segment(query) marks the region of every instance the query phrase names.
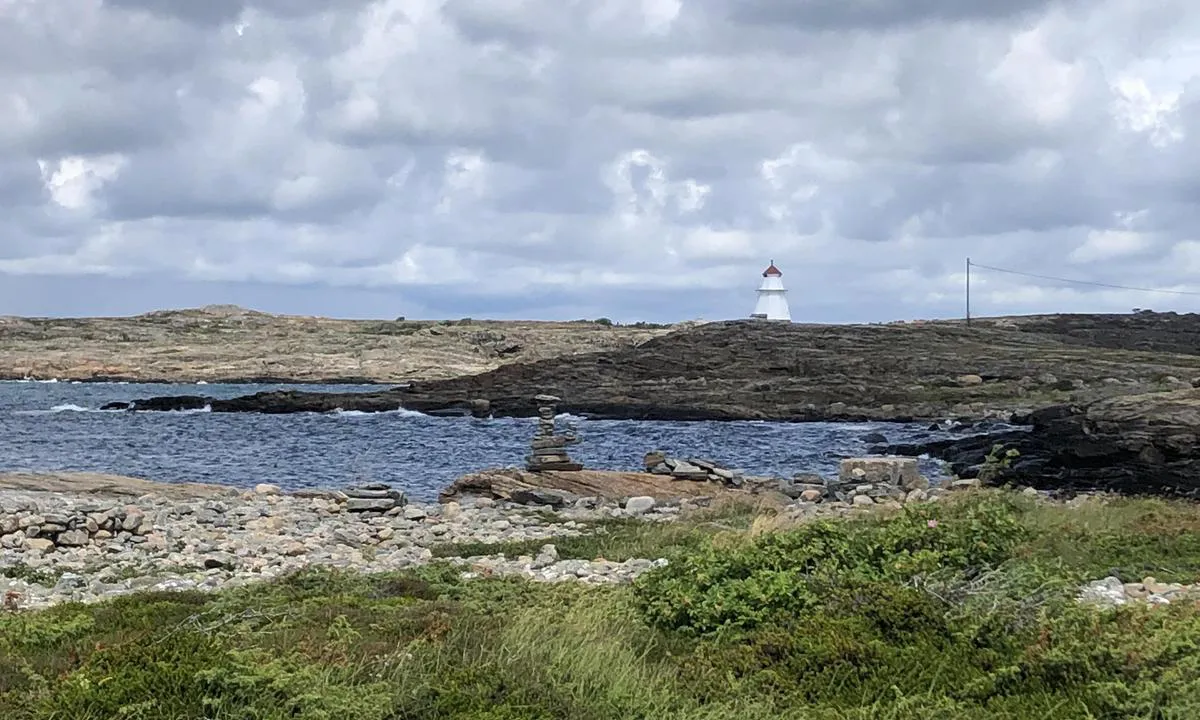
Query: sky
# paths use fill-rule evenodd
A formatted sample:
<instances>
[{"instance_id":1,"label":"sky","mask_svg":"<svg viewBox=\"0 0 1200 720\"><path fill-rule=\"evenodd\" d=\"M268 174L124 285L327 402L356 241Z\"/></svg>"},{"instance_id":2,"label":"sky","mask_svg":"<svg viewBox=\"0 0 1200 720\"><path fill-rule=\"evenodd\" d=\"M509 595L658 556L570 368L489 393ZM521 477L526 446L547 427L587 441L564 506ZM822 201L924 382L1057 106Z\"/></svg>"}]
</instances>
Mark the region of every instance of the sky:
<instances>
[{"instance_id":1,"label":"sky","mask_svg":"<svg viewBox=\"0 0 1200 720\"><path fill-rule=\"evenodd\" d=\"M796 321L859 322L962 316L967 263L1104 284L1200 293L1200 6L1187 0L588 0L0 0L0 315L111 316L226 302L271 312L348 317L711 320L747 317L768 261L780 266ZM1200 311L1200 296L1133 291L1046 280L976 268L971 277L973 313Z\"/></svg>"}]
</instances>

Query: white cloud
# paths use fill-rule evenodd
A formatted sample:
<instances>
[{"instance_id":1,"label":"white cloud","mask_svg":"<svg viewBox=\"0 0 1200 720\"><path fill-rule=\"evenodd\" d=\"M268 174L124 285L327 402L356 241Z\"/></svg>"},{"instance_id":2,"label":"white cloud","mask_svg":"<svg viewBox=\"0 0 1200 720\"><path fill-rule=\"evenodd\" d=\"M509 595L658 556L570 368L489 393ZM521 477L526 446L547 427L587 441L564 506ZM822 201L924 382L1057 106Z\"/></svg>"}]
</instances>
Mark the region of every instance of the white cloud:
<instances>
[{"instance_id":1,"label":"white cloud","mask_svg":"<svg viewBox=\"0 0 1200 720\"><path fill-rule=\"evenodd\" d=\"M40 159L37 162L45 185L53 202L68 210L90 211L95 210L95 202L94 193L118 175L127 158L119 154L111 154L92 158L77 156L67 156L52 162Z\"/></svg>"},{"instance_id":2,"label":"white cloud","mask_svg":"<svg viewBox=\"0 0 1200 720\"><path fill-rule=\"evenodd\" d=\"M90 297L72 289L80 277L117 278L131 310L177 305L172 282L197 281L219 301L231 282L261 287L258 297L297 297L286 288L311 285L308 308L363 288L395 293L434 313L689 317L744 317L763 263L773 257L785 271L798 319L883 319L958 314L965 256L1000 268L1121 285L1198 290L1200 189L1192 159L1200 154L1200 9L1178 0L1148 6L1131 0L900 3L632 0L588 4L529 0L224 0L64 0L11 4L0 29L0 257L4 278L34 275L48 288L38 312L87 313ZM1186 296L1149 296L979 269L977 311L1124 310L1137 305L1200 309ZM28 299L0 285L0 302L19 313Z\"/></svg>"},{"instance_id":3,"label":"white cloud","mask_svg":"<svg viewBox=\"0 0 1200 720\"><path fill-rule=\"evenodd\" d=\"M1139 253L1153 246L1153 239L1141 233L1128 230L1090 230L1084 243L1071 252L1069 259L1074 262L1087 263L1111 260Z\"/></svg>"}]
</instances>

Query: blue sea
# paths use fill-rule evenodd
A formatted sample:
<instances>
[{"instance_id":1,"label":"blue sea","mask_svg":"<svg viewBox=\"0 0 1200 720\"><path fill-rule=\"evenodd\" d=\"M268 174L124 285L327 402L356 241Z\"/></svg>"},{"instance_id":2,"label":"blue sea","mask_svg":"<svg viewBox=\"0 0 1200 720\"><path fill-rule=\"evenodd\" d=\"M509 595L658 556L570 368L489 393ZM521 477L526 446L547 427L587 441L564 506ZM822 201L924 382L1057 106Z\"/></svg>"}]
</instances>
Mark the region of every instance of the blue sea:
<instances>
[{"instance_id":1,"label":"blue sea","mask_svg":"<svg viewBox=\"0 0 1200 720\"><path fill-rule=\"evenodd\" d=\"M0 471L97 471L171 482L207 482L246 488L265 481L288 489L341 487L362 482L386 482L402 488L417 500L434 500L439 490L463 474L487 468L522 465L535 424L532 419L435 418L408 411L368 414L349 412L284 415L164 412L99 411L105 403L162 395L201 395L226 398L278 388L338 393L380 389L356 386L98 384L51 382L0 382ZM569 452L590 469L640 470L643 454L656 449L678 457L702 457L749 474L791 476L800 472L835 474L839 459L864 454L870 444L862 436L878 431L895 443L948 436L919 425L864 423L681 422L588 420L563 416L560 421L573 423L582 441ZM937 476L941 470L935 462L924 461L926 474Z\"/></svg>"}]
</instances>

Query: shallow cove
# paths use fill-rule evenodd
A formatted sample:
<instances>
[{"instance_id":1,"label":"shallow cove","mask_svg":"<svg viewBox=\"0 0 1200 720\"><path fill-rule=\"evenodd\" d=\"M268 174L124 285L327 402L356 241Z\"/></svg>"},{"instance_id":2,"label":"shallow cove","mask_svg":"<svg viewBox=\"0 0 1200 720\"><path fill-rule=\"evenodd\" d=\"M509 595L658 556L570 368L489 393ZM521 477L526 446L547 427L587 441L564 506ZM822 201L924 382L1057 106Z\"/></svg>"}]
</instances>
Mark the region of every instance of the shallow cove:
<instances>
[{"instance_id":1,"label":"shallow cove","mask_svg":"<svg viewBox=\"0 0 1200 720\"><path fill-rule=\"evenodd\" d=\"M160 385L22 382L0 382L0 470L73 471L105 472L171 482L200 482L245 487L267 481L290 489L344 486L365 481L386 482L404 489L417 500L434 500L439 490L463 474L485 468L522 465L533 430L533 419L435 418L403 410L373 414L345 412L274 415L242 413L98 411L104 404L147 393L230 398L268 390L296 388L288 385ZM924 424L852 423L784 423L749 421L690 422L567 419L575 423L583 442L572 448L572 455L592 469L630 470L640 468L643 453L656 448L680 457L697 456L752 474L790 476L800 472L833 473L841 458L868 453L867 434L880 432L893 444L952 437L947 433L929 431ZM302 389L323 392L356 392L379 388L350 385L309 386ZM937 475L938 463L924 460L926 474Z\"/></svg>"}]
</instances>

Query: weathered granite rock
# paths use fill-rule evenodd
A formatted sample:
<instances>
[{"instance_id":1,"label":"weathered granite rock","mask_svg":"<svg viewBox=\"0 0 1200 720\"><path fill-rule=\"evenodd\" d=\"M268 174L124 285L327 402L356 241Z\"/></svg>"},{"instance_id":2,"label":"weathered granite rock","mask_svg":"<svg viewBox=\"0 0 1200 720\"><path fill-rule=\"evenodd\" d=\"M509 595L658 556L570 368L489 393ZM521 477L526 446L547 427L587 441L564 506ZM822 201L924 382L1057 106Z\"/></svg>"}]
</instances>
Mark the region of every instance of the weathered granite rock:
<instances>
[{"instance_id":1,"label":"weathered granite rock","mask_svg":"<svg viewBox=\"0 0 1200 720\"><path fill-rule=\"evenodd\" d=\"M647 472L658 475L668 475L675 479L699 482L710 482L733 487L741 487L746 479L742 472L725 468L712 461L698 458L681 459L671 457L661 451L653 451L644 455L644 462Z\"/></svg>"},{"instance_id":2,"label":"weathered granite rock","mask_svg":"<svg viewBox=\"0 0 1200 720\"><path fill-rule=\"evenodd\" d=\"M653 509L657 504L655 498L647 496L636 496L628 499L625 503L625 510L634 515L643 515Z\"/></svg>"},{"instance_id":3,"label":"weathered granite rock","mask_svg":"<svg viewBox=\"0 0 1200 720\"><path fill-rule=\"evenodd\" d=\"M339 383L391 383L413 379L441 378L480 373L511 362L527 362L565 354L599 351L638 344L675 328L580 322L453 320L355 320L275 315L234 307L213 307L153 312L138 316L114 318L17 318L0 316L0 379L46 379L148 382ZM303 338L303 351L297 352L297 338Z\"/></svg>"},{"instance_id":4,"label":"weathered granite rock","mask_svg":"<svg viewBox=\"0 0 1200 720\"><path fill-rule=\"evenodd\" d=\"M650 496L662 501L730 494L748 494L748 491L713 483L696 483L675 481L671 476L648 473L589 470L560 472L556 471L532 472L517 468L503 468L469 474L459 478L441 492L440 501L447 502L466 497L483 497L506 500L527 497L521 493L550 491L578 498L592 497L613 500L636 496Z\"/></svg>"},{"instance_id":5,"label":"weathered granite rock","mask_svg":"<svg viewBox=\"0 0 1200 720\"><path fill-rule=\"evenodd\" d=\"M914 459L901 457L872 457L870 458L850 458L841 460L839 468L839 480L844 483L859 482L894 485L909 490L929 487L928 481L921 476L917 461Z\"/></svg>"},{"instance_id":6,"label":"weathered granite rock","mask_svg":"<svg viewBox=\"0 0 1200 720\"><path fill-rule=\"evenodd\" d=\"M889 453L908 455L926 453L948 461L953 472L964 478L980 478L992 484L1012 483L1041 489L1073 492L1098 490L1124 493L1178 495L1200 498L1200 390L1188 389L1176 391L1124 396L1084 405L1063 405L1046 408L1021 419L1029 423L1030 428L926 444L888 446ZM1005 456L1011 449L1017 453L1006 460Z\"/></svg>"},{"instance_id":7,"label":"weathered granite rock","mask_svg":"<svg viewBox=\"0 0 1200 720\"><path fill-rule=\"evenodd\" d=\"M346 496L345 509L349 512L372 512L382 513L406 506L407 500L404 492L382 483L371 483L349 488L341 492Z\"/></svg>"}]
</instances>

